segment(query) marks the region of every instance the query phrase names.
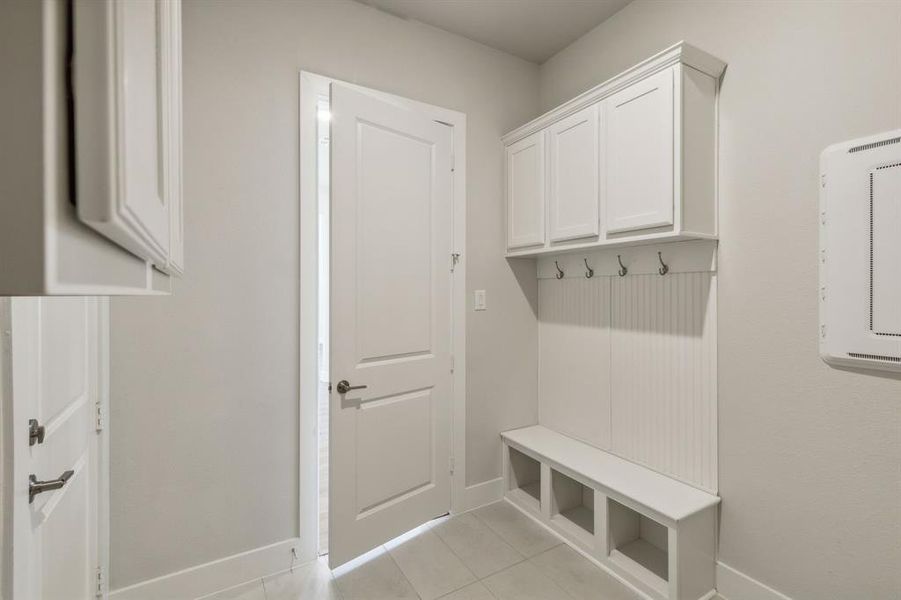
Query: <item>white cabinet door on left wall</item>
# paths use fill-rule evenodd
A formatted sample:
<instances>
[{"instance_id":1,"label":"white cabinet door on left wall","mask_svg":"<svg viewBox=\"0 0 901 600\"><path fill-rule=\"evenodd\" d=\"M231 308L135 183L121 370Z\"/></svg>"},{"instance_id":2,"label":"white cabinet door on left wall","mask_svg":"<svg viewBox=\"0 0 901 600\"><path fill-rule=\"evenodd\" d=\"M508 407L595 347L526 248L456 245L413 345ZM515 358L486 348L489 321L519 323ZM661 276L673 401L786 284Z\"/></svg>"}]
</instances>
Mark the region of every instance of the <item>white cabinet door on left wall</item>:
<instances>
[{"instance_id":1,"label":"white cabinet door on left wall","mask_svg":"<svg viewBox=\"0 0 901 600\"><path fill-rule=\"evenodd\" d=\"M77 204L80 219L123 247L166 272L181 272L181 249L170 246L181 243L180 226L181 199L180 0L151 0L140 2L118 2L107 0L76 0L74 18L75 60L75 109Z\"/></svg>"},{"instance_id":2,"label":"white cabinet door on left wall","mask_svg":"<svg viewBox=\"0 0 901 600\"><path fill-rule=\"evenodd\" d=\"M507 201L508 248L518 248L545 244L546 182L545 131L539 131L511 145L506 148Z\"/></svg>"}]
</instances>

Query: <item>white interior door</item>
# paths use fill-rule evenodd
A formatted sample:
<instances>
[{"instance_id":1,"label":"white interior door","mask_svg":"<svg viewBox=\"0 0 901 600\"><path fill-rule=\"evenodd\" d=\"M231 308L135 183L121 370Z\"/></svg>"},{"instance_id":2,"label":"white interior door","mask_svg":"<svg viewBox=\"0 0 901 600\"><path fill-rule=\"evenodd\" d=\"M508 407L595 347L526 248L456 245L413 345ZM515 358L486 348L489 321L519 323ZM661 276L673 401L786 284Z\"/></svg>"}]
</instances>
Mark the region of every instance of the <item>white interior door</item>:
<instances>
[{"instance_id":1,"label":"white interior door","mask_svg":"<svg viewBox=\"0 0 901 600\"><path fill-rule=\"evenodd\" d=\"M99 458L98 411L100 394L99 303L94 298L15 298L8 303L11 347L7 348L6 372L10 374L4 410L11 415L13 451L12 488L12 597L33 600L77 600L95 598L106 586L100 577L102 528ZM29 493L42 487L47 489L35 495Z\"/></svg>"},{"instance_id":2,"label":"white interior door","mask_svg":"<svg viewBox=\"0 0 901 600\"><path fill-rule=\"evenodd\" d=\"M329 507L329 563L335 567L449 510L451 489L449 470L452 384L451 321L452 185L451 128L407 108L344 85L331 84L331 194L330 363L331 379ZM342 381L361 388L341 393Z\"/></svg>"}]
</instances>

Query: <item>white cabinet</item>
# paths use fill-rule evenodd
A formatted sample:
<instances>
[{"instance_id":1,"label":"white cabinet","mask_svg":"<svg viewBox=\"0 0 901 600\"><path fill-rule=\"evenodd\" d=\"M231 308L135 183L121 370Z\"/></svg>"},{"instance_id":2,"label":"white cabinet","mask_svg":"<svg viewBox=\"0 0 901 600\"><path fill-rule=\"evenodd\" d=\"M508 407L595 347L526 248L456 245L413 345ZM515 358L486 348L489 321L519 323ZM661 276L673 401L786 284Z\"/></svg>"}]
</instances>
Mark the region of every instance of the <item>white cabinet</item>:
<instances>
[{"instance_id":1,"label":"white cabinet","mask_svg":"<svg viewBox=\"0 0 901 600\"><path fill-rule=\"evenodd\" d=\"M522 150L524 144L534 151L540 151L538 140L547 137L546 164L537 155L518 163L515 177L508 174L508 201L516 205L522 192L512 188L528 182L535 185L534 197L540 197L539 181L548 178L546 231L536 232L537 217L529 221L528 243L511 234L506 255L513 257L570 252L586 248L699 239L717 239L716 179L717 115L716 107L720 76L726 67L722 61L681 42L504 136L509 170L511 154ZM511 220L522 216L514 211L508 213L510 232L523 227ZM537 210L538 202L527 205ZM524 172L533 167L536 173Z\"/></svg>"},{"instance_id":2,"label":"white cabinet","mask_svg":"<svg viewBox=\"0 0 901 600\"><path fill-rule=\"evenodd\" d=\"M545 132L540 131L506 147L506 174L508 237L508 248L519 248L545 244L546 178Z\"/></svg>"},{"instance_id":3,"label":"white cabinet","mask_svg":"<svg viewBox=\"0 0 901 600\"><path fill-rule=\"evenodd\" d=\"M151 0L144 2L76 0L74 14L75 38L75 113L77 192L78 214L81 220L125 248L165 270L181 271L180 264L170 262L181 251L172 252L172 243L180 243L180 237L171 235L172 217L181 210L180 161L180 0Z\"/></svg>"},{"instance_id":4,"label":"white cabinet","mask_svg":"<svg viewBox=\"0 0 901 600\"><path fill-rule=\"evenodd\" d=\"M668 68L611 96L606 100L608 125L605 149L606 167L606 232L611 233L672 225L674 213L673 164L674 150L673 146L674 132L673 68Z\"/></svg>"},{"instance_id":5,"label":"white cabinet","mask_svg":"<svg viewBox=\"0 0 901 600\"><path fill-rule=\"evenodd\" d=\"M0 97L0 135L5 141L0 152L0 178L3 200L0 204L0 295L103 295L168 293L171 274L181 273L183 264L181 145L181 0L149 0L145 2L121 2L110 0L50 0L30 3L4 3L0 9L0 35L18 52L0 55L0 63L11 92Z\"/></svg>"},{"instance_id":6,"label":"white cabinet","mask_svg":"<svg viewBox=\"0 0 901 600\"><path fill-rule=\"evenodd\" d=\"M597 236L599 232L599 142L599 116L603 105L598 103L581 110L552 124L548 129L549 159L549 209L548 238L553 242Z\"/></svg>"}]
</instances>

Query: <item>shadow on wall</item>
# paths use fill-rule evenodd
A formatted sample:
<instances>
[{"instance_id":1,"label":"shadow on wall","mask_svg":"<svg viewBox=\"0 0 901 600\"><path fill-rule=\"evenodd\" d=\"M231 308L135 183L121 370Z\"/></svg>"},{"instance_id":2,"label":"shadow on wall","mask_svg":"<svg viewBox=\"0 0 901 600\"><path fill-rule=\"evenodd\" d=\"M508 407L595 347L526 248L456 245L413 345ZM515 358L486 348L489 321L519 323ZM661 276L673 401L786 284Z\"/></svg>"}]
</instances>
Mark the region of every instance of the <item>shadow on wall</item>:
<instances>
[{"instance_id":1,"label":"shadow on wall","mask_svg":"<svg viewBox=\"0 0 901 600\"><path fill-rule=\"evenodd\" d=\"M629 275L625 277L597 277L590 279L542 279L539 284L540 322L579 327L653 333L682 337L701 338L705 336L705 328L715 324L706 314L712 309L714 286L713 273L677 273L664 276L653 274Z\"/></svg>"}]
</instances>

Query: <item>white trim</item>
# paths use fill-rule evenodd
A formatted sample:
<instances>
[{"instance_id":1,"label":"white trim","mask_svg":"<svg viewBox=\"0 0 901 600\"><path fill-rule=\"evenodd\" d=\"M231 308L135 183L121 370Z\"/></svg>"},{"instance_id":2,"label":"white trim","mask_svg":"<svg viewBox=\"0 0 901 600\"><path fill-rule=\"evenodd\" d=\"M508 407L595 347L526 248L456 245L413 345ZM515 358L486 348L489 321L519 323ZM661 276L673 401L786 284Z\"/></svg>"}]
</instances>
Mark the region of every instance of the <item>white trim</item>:
<instances>
[{"instance_id":1,"label":"white trim","mask_svg":"<svg viewBox=\"0 0 901 600\"><path fill-rule=\"evenodd\" d=\"M110 456L109 443L110 437L109 376L110 339L109 334L109 297L99 297L96 302L97 318L97 367L94 371L97 378L96 387L96 401L99 405L102 417L102 429L97 432L97 455L98 473L97 482L98 504L98 530L97 534L98 560L102 575L102 580L98 582L104 600L109 597L110 557Z\"/></svg>"},{"instance_id":2,"label":"white trim","mask_svg":"<svg viewBox=\"0 0 901 600\"><path fill-rule=\"evenodd\" d=\"M502 136L503 145L507 146L550 125L550 124L577 112L628 86L657 72L680 63L690 66L718 80L725 70L726 64L713 56L684 42L681 41L581 94L533 120Z\"/></svg>"},{"instance_id":3,"label":"white trim","mask_svg":"<svg viewBox=\"0 0 901 600\"><path fill-rule=\"evenodd\" d=\"M316 153L304 149L316 148L317 97L329 94L329 85L334 82L371 94L391 103L426 114L435 120L451 126L454 159L453 196L453 251L459 254L459 260L454 268L452 317L453 321L454 389L452 404L452 456L455 468L451 476L451 512L463 512L469 507L465 468L466 384L466 115L460 112L420 102L305 71L299 73L300 93L299 105L300 203L300 391L299 430L300 434L299 559L304 562L315 559L318 552L318 483L317 406L319 374L317 367L318 323L318 193L316 181Z\"/></svg>"},{"instance_id":4,"label":"white trim","mask_svg":"<svg viewBox=\"0 0 901 600\"><path fill-rule=\"evenodd\" d=\"M493 503L502 500L504 496L504 477L497 478L469 486L465 488L464 504L460 512L472 510L481 506Z\"/></svg>"},{"instance_id":5,"label":"white trim","mask_svg":"<svg viewBox=\"0 0 901 600\"><path fill-rule=\"evenodd\" d=\"M292 549L296 548L300 540L294 538L240 553L115 590L110 595L110 600L158 600L162 598L195 598L220 591L273 574L284 571L299 563L292 555Z\"/></svg>"},{"instance_id":6,"label":"white trim","mask_svg":"<svg viewBox=\"0 0 901 600\"><path fill-rule=\"evenodd\" d=\"M791 598L739 571L721 562L717 562L716 571L717 592L726 600L791 600Z\"/></svg>"}]
</instances>

